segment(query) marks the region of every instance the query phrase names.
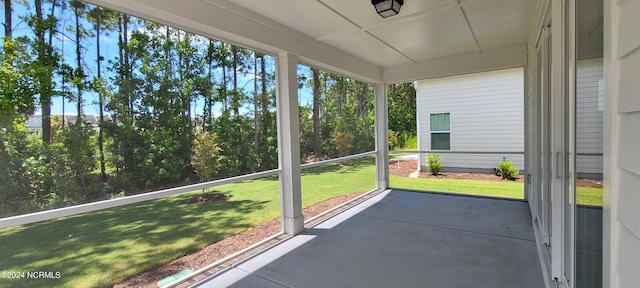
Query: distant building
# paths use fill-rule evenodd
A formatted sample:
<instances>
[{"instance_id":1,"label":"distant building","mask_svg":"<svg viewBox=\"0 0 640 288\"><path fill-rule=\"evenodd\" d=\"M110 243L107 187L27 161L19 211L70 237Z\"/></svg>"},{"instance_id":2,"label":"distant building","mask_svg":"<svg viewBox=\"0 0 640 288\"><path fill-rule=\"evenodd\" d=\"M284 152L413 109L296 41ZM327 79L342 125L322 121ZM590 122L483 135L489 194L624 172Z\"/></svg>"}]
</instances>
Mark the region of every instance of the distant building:
<instances>
[{"instance_id":1,"label":"distant building","mask_svg":"<svg viewBox=\"0 0 640 288\"><path fill-rule=\"evenodd\" d=\"M522 68L509 69L417 81L415 87L417 92L418 146L420 151L431 151L440 155L443 160L443 171L478 172L493 172L493 168L504 158L513 162L518 169L524 170L524 72ZM424 171L426 167L426 155L422 154L419 161L420 169Z\"/></svg>"},{"instance_id":2,"label":"distant building","mask_svg":"<svg viewBox=\"0 0 640 288\"><path fill-rule=\"evenodd\" d=\"M42 115L32 115L26 122L26 126L32 133L39 134L42 132ZM82 114L82 119L85 121L90 123L95 131L99 130L100 117L98 115ZM57 118L62 122L64 119L64 125L66 126L70 123L75 123L77 119L77 115L52 115L51 118L53 119ZM104 121L111 121L112 117L109 115L104 115Z\"/></svg>"},{"instance_id":3,"label":"distant building","mask_svg":"<svg viewBox=\"0 0 640 288\"><path fill-rule=\"evenodd\" d=\"M524 72L522 68L517 68L417 81L415 85L417 96L418 140L419 150L436 152L443 158L443 171L482 172L492 172L494 167L505 157L523 172L525 166L524 159L524 90ZM603 80L596 81L592 79L603 79L602 58L579 60L577 65L580 72L577 76L576 90L581 96L576 101L576 127L577 131L576 144L576 170L578 178L602 179L603 143L604 132L603 128L604 94ZM420 169L424 171L426 167L426 157L424 153L419 159ZM528 101L527 106L533 105Z\"/></svg>"}]
</instances>

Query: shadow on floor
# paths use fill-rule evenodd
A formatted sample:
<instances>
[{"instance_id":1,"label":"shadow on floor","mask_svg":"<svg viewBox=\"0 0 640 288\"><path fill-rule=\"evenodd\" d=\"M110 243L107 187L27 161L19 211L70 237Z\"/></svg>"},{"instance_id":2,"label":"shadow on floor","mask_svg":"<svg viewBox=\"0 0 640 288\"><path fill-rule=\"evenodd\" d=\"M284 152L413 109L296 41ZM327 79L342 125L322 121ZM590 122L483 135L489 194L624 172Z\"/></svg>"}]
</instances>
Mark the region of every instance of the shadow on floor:
<instances>
[{"instance_id":1,"label":"shadow on floor","mask_svg":"<svg viewBox=\"0 0 640 288\"><path fill-rule=\"evenodd\" d=\"M392 190L381 194L282 243L201 283L198 287L451 287L457 288L466 287L544 287L527 202L400 191Z\"/></svg>"}]
</instances>

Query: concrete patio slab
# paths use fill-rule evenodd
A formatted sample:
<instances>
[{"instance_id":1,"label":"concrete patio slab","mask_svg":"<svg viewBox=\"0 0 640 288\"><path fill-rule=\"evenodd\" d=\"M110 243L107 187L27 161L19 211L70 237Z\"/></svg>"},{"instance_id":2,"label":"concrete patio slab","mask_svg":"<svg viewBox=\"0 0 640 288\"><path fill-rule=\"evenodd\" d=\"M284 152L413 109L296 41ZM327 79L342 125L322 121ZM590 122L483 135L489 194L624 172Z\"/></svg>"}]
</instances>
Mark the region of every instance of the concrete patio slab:
<instances>
[{"instance_id":1,"label":"concrete patio slab","mask_svg":"<svg viewBox=\"0 0 640 288\"><path fill-rule=\"evenodd\" d=\"M526 202L398 191L390 191L377 196L346 212L324 222L234 267L227 272L216 275L196 287L457 287L544 287L543 280L532 230L530 217L525 217L528 210Z\"/></svg>"},{"instance_id":2,"label":"concrete patio slab","mask_svg":"<svg viewBox=\"0 0 640 288\"><path fill-rule=\"evenodd\" d=\"M470 196L437 194L413 193L391 193L385 199L361 214L367 216L448 228L526 240L535 241L531 221L531 216L527 202L521 201L497 200Z\"/></svg>"}]
</instances>

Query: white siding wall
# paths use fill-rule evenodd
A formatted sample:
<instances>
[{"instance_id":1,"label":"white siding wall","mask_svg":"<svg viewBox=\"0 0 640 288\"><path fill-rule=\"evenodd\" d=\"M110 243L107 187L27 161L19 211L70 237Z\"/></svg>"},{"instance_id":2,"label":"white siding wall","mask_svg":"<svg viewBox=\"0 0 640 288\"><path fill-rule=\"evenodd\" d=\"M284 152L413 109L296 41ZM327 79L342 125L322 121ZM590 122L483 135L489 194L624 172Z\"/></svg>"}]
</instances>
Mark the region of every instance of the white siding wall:
<instances>
[{"instance_id":1,"label":"white siding wall","mask_svg":"<svg viewBox=\"0 0 640 288\"><path fill-rule=\"evenodd\" d=\"M603 157L601 156L603 152L603 133L604 89L603 82L598 80L603 79L602 58L582 60L577 62L577 91L578 99L576 100L577 128L576 150L578 154L576 161L576 172L602 175L602 165Z\"/></svg>"},{"instance_id":2,"label":"white siding wall","mask_svg":"<svg viewBox=\"0 0 640 288\"><path fill-rule=\"evenodd\" d=\"M524 152L524 109L523 105L524 83L523 68L509 69L419 81L416 83L418 112L419 134L419 150L430 150L429 113L450 113L451 129L450 139L451 143L451 151L506 152ZM492 169L502 160L503 156L512 161L516 167L522 170L524 166L524 154L490 154L486 155L466 154L453 154L439 153L443 160L444 168L455 168Z\"/></svg>"},{"instance_id":3,"label":"white siding wall","mask_svg":"<svg viewBox=\"0 0 640 288\"><path fill-rule=\"evenodd\" d=\"M609 262L611 269L611 287L640 287L640 148L640 78L640 34L637 29L640 25L640 0L611 1L611 14L607 15L612 26L610 33L612 47L610 69L612 102L609 126L610 132L611 155L610 172L604 180L607 185L605 192L605 211L610 210L612 215L608 216L611 229L605 229L610 235L605 234L605 240L609 235L610 255ZM606 180L611 180L610 185Z\"/></svg>"}]
</instances>

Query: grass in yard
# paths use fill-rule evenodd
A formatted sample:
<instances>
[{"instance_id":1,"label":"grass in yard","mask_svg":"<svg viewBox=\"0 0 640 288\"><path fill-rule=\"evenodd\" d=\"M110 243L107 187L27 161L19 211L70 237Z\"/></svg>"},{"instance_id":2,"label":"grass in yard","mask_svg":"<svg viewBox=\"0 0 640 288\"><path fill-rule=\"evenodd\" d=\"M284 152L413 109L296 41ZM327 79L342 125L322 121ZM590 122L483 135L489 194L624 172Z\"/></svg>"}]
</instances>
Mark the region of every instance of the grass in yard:
<instances>
[{"instance_id":1,"label":"grass in yard","mask_svg":"<svg viewBox=\"0 0 640 288\"><path fill-rule=\"evenodd\" d=\"M336 164L331 164L302 170L302 202L305 207L314 203L318 203L331 198L338 196L356 192L366 192L374 189L376 185L375 158L372 156Z\"/></svg>"},{"instance_id":2,"label":"grass in yard","mask_svg":"<svg viewBox=\"0 0 640 288\"><path fill-rule=\"evenodd\" d=\"M0 230L0 271L39 271L60 272L60 279L0 279L0 287L106 287L176 258L196 251L209 244L238 233L279 216L280 212L278 177L262 179L216 187L214 191L232 196L229 200L195 204L185 204L185 202L203 191L196 191L161 199L95 212ZM303 206L308 206L339 195L371 190L375 183L373 157L342 164L330 165L304 170Z\"/></svg>"},{"instance_id":3,"label":"grass in yard","mask_svg":"<svg viewBox=\"0 0 640 288\"><path fill-rule=\"evenodd\" d=\"M577 187L576 191L577 197L577 203L585 205L598 206L603 207L603 188L583 187Z\"/></svg>"},{"instance_id":4,"label":"grass in yard","mask_svg":"<svg viewBox=\"0 0 640 288\"><path fill-rule=\"evenodd\" d=\"M457 193L471 195L487 196L520 199L524 199L524 183L509 181L474 180L454 179L432 178L412 178L390 175L390 186L396 188L401 188L417 190L424 190L436 192ZM577 203L582 205L603 206L602 198L603 188L581 187L577 187Z\"/></svg>"},{"instance_id":5,"label":"grass in yard","mask_svg":"<svg viewBox=\"0 0 640 288\"><path fill-rule=\"evenodd\" d=\"M475 195L507 198L520 199L524 199L524 187L523 183L510 181L473 180L459 179L425 178L412 178L390 175L390 186L396 188L452 193L457 193L469 195Z\"/></svg>"},{"instance_id":6,"label":"grass in yard","mask_svg":"<svg viewBox=\"0 0 640 288\"><path fill-rule=\"evenodd\" d=\"M232 196L230 200L198 204L184 204L189 199L202 191L194 192L152 201L12 228L0 230L0 241L4 246L0 254L0 267L5 271L52 271L61 273L60 279L20 279L10 281L3 279L0 286L15 287L106 287L148 269L199 249L207 245L276 217L279 213L277 180L263 179L240 184L224 185L215 190Z\"/></svg>"}]
</instances>

